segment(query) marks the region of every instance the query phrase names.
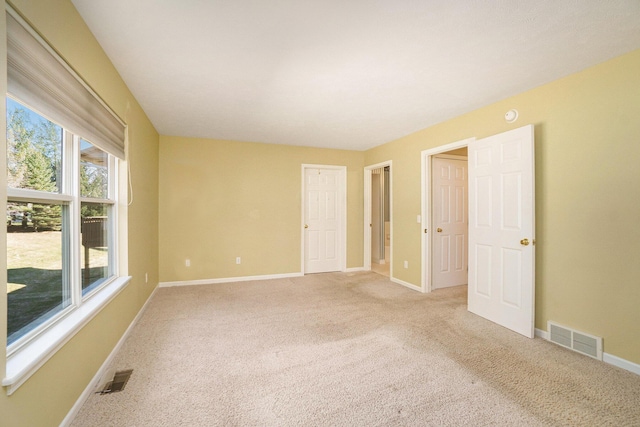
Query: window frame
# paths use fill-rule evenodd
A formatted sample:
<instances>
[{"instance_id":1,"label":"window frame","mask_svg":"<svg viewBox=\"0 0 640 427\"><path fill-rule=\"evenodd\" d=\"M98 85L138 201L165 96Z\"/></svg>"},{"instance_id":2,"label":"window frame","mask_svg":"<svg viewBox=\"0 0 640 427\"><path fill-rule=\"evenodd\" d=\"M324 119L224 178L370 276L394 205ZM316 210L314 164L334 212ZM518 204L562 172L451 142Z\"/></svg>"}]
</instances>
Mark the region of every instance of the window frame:
<instances>
[{"instance_id":1,"label":"window frame","mask_svg":"<svg viewBox=\"0 0 640 427\"><path fill-rule=\"evenodd\" d=\"M67 223L66 238L62 238L63 277L67 275L69 282L70 304L7 346L7 364L6 377L2 382L10 395L20 385L92 318L129 282L130 278L121 276L118 263L119 241L118 237L119 183L119 159L107 152L107 169L108 173L107 198L94 198L81 196L80 186L81 136L74 134L59 124L63 129L62 142L62 168L60 192L56 193L30 189L15 188L7 186L7 201L40 204L56 204L67 207L67 218L62 220ZM109 212L107 216L108 266L108 276L105 281L83 295L81 252L81 203L96 203L108 205ZM37 110L21 101L11 97L23 106L39 114Z\"/></svg>"}]
</instances>

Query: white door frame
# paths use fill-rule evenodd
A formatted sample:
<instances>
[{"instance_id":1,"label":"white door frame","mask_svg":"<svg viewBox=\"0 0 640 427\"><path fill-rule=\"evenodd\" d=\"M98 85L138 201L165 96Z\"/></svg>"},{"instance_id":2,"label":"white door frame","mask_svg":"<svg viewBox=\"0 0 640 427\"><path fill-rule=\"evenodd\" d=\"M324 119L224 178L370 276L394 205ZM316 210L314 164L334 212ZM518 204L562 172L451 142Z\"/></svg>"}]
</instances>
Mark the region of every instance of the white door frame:
<instances>
[{"instance_id":1,"label":"white door frame","mask_svg":"<svg viewBox=\"0 0 640 427\"><path fill-rule=\"evenodd\" d=\"M456 149L467 147L472 142L476 139L472 137L430 149L421 151L421 165L422 211L421 215L422 221L422 235L421 264L422 270L421 275L422 279L421 284L421 292L427 293L432 291L432 281L431 277L432 263L432 240L430 236L432 220L431 204L432 192L431 174L432 172L431 161L432 157Z\"/></svg>"},{"instance_id":2,"label":"white door frame","mask_svg":"<svg viewBox=\"0 0 640 427\"><path fill-rule=\"evenodd\" d=\"M367 271L371 270L371 220L372 216L371 207L372 175L372 170L382 168L389 166L389 198L390 240L389 269L390 278L393 278L393 188L393 184L392 173L393 175L392 160L383 162L364 167L364 250L363 269Z\"/></svg>"},{"instance_id":3,"label":"white door frame","mask_svg":"<svg viewBox=\"0 0 640 427\"><path fill-rule=\"evenodd\" d=\"M305 246L305 214L306 192L306 186L305 173L307 169L326 169L339 171L339 178L338 182L339 186L338 209L339 219L338 254L340 271L346 271L346 267L347 241L346 237L347 233L347 205L346 201L347 185L347 166L330 165L308 164L301 164L301 223L300 227L301 233L301 266L300 270L303 275L305 274L305 261L306 257Z\"/></svg>"}]
</instances>

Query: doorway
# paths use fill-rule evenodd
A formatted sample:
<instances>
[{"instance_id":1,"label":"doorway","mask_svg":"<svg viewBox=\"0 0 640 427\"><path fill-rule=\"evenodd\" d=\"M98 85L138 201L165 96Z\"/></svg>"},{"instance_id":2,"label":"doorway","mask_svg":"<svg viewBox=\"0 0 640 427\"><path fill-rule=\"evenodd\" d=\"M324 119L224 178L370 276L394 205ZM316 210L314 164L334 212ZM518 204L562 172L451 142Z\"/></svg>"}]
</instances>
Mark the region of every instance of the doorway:
<instances>
[{"instance_id":1,"label":"doorway","mask_svg":"<svg viewBox=\"0 0 640 427\"><path fill-rule=\"evenodd\" d=\"M432 218L431 230L435 231L431 234L432 260L432 289L438 289L468 284L468 176L467 147L432 156L431 160Z\"/></svg>"},{"instance_id":2,"label":"doorway","mask_svg":"<svg viewBox=\"0 0 640 427\"><path fill-rule=\"evenodd\" d=\"M371 171L371 264L372 270L389 277L390 230L389 203L389 177L390 167L386 166Z\"/></svg>"},{"instance_id":3,"label":"doorway","mask_svg":"<svg viewBox=\"0 0 640 427\"><path fill-rule=\"evenodd\" d=\"M463 257L463 265L456 268L451 268L451 247L442 236L448 236L455 239L455 230L444 230L448 227L443 227L442 221L443 215L434 213L433 201L436 197L434 190L434 162L436 158L457 160L467 164L467 146L476 139L473 137L422 152L422 191L423 195L422 218L423 237L422 242L423 259L422 264L422 292L429 292L442 286L439 278L434 282L434 269L444 273L457 271L457 282L462 275L463 284L468 283L468 258L458 252L458 261ZM465 199L464 203L464 219L463 217L465 236L462 238L466 241L460 243L464 245L465 255L468 250L467 242L468 236L468 205ZM440 257L444 251L448 254L446 258ZM451 209L447 209L449 216ZM455 249L459 251L460 245Z\"/></svg>"},{"instance_id":4,"label":"doorway","mask_svg":"<svg viewBox=\"0 0 640 427\"><path fill-rule=\"evenodd\" d=\"M365 187L364 199L365 225L364 234L365 238L364 249L364 270L371 270L388 277L392 277L392 173L391 160L366 167L364 171L365 175L364 179Z\"/></svg>"}]
</instances>

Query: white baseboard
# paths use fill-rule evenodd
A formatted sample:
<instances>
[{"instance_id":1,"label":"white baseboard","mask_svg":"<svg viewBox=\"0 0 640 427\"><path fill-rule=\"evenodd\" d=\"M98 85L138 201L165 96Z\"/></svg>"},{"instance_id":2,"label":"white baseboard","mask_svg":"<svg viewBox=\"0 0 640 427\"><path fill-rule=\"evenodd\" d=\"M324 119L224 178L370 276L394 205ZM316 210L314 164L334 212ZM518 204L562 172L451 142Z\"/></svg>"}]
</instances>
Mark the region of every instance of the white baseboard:
<instances>
[{"instance_id":1,"label":"white baseboard","mask_svg":"<svg viewBox=\"0 0 640 427\"><path fill-rule=\"evenodd\" d=\"M399 284L413 290L420 292L422 292L422 288L418 286L412 284L393 277L389 279L395 283Z\"/></svg>"},{"instance_id":2,"label":"white baseboard","mask_svg":"<svg viewBox=\"0 0 640 427\"><path fill-rule=\"evenodd\" d=\"M603 360L604 362L639 375L640 375L640 364L637 364L618 357L607 353L603 353Z\"/></svg>"},{"instance_id":3,"label":"white baseboard","mask_svg":"<svg viewBox=\"0 0 640 427\"><path fill-rule=\"evenodd\" d=\"M111 363L131 332L134 326L136 325L149 304L158 288L156 287L117 343L109 355L105 360L74 405L60 424L60 427L66 427L70 425L81 408L86 401L95 391L106 372L108 367Z\"/></svg>"},{"instance_id":4,"label":"white baseboard","mask_svg":"<svg viewBox=\"0 0 640 427\"><path fill-rule=\"evenodd\" d=\"M296 277L304 276L304 273L298 272L294 273L290 273L267 275L245 276L210 279L205 279L186 281L159 282L159 288L169 287L181 286L202 285L251 281L254 281L276 279ZM354 267L350 268L346 268L343 272L347 273L365 271L364 267Z\"/></svg>"},{"instance_id":5,"label":"white baseboard","mask_svg":"<svg viewBox=\"0 0 640 427\"><path fill-rule=\"evenodd\" d=\"M549 340L549 333L546 331L536 328L535 329L535 336L546 340Z\"/></svg>"},{"instance_id":6,"label":"white baseboard","mask_svg":"<svg viewBox=\"0 0 640 427\"><path fill-rule=\"evenodd\" d=\"M602 361L606 363L628 371L638 375L640 375L640 365L613 355L606 353L603 353L603 357ZM549 341L549 333L546 331L535 328L535 336L542 338Z\"/></svg>"},{"instance_id":7,"label":"white baseboard","mask_svg":"<svg viewBox=\"0 0 640 427\"><path fill-rule=\"evenodd\" d=\"M186 281L160 282L158 287L190 286L193 285L204 285L225 283L238 282L251 281L275 279L298 277L303 276L303 273L298 272L294 273L290 273L269 275L247 276L232 277L226 278L206 279Z\"/></svg>"}]
</instances>

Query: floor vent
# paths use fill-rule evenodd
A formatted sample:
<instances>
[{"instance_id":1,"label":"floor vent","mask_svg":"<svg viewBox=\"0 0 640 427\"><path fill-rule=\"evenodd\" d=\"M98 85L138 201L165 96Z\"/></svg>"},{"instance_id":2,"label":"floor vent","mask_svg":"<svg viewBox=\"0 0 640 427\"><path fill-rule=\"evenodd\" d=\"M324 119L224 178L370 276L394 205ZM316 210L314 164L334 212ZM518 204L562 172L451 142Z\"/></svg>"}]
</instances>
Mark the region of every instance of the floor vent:
<instances>
[{"instance_id":1,"label":"floor vent","mask_svg":"<svg viewBox=\"0 0 640 427\"><path fill-rule=\"evenodd\" d=\"M115 372L114 379L106 383L104 387L100 391L96 392L100 394L105 394L122 391L127 383L133 371L132 369Z\"/></svg>"},{"instance_id":2,"label":"floor vent","mask_svg":"<svg viewBox=\"0 0 640 427\"><path fill-rule=\"evenodd\" d=\"M594 336L567 328L550 321L548 321L549 340L557 344L593 358L600 360L603 360L602 347L602 338Z\"/></svg>"}]
</instances>

